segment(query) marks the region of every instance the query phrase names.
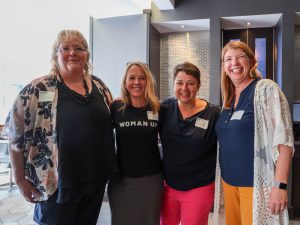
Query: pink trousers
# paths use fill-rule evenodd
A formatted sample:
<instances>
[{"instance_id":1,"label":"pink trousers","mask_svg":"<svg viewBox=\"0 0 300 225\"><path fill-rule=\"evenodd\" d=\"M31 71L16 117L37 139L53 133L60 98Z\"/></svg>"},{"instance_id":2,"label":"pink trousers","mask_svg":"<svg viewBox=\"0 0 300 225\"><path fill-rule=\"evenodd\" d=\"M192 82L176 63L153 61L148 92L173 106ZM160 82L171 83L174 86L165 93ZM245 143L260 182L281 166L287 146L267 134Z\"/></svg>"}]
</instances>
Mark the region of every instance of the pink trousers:
<instances>
[{"instance_id":1,"label":"pink trousers","mask_svg":"<svg viewBox=\"0 0 300 225\"><path fill-rule=\"evenodd\" d=\"M214 183L209 184L209 185L193 189L186 191L182 191L176 190L166 185L164 187L162 207L161 216L161 225L179 225L180 222L183 225L207 225L208 221L208 216L213 204L214 196Z\"/></svg>"}]
</instances>

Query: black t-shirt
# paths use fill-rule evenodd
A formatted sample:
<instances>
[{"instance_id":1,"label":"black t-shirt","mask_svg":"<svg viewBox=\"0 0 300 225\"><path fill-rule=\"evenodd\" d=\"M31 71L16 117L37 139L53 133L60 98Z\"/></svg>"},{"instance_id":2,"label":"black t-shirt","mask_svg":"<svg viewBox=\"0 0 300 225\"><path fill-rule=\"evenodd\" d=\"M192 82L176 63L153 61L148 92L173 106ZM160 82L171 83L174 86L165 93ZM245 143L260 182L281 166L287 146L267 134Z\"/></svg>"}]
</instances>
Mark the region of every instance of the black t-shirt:
<instances>
[{"instance_id":1,"label":"black t-shirt","mask_svg":"<svg viewBox=\"0 0 300 225\"><path fill-rule=\"evenodd\" d=\"M76 188L84 183L101 181L110 174L118 170L115 158L115 154L112 119L109 111L105 104L103 97L97 89L96 85L92 81L92 91L89 97L89 101L83 105L79 104L72 99L69 94L69 90L59 82L58 87L57 123L58 151L58 158L59 188Z\"/></svg>"},{"instance_id":2,"label":"black t-shirt","mask_svg":"<svg viewBox=\"0 0 300 225\"><path fill-rule=\"evenodd\" d=\"M215 130L215 124L221 108L208 104L204 110L188 118L183 119L179 110L177 100L173 98L170 99L166 99L163 103L164 107L162 113L162 121L160 135L163 151L163 170L166 183L170 186L175 189L184 191L207 185L214 181L215 175L217 144L217 140Z\"/></svg>"},{"instance_id":3,"label":"black t-shirt","mask_svg":"<svg viewBox=\"0 0 300 225\"><path fill-rule=\"evenodd\" d=\"M150 175L161 171L161 162L158 145L158 114L153 115L150 106L139 108L131 106L126 107L124 111L119 109L124 105L120 101L112 103L111 111L114 123L116 134L117 152L117 156L121 173L122 176L135 178Z\"/></svg>"}]
</instances>

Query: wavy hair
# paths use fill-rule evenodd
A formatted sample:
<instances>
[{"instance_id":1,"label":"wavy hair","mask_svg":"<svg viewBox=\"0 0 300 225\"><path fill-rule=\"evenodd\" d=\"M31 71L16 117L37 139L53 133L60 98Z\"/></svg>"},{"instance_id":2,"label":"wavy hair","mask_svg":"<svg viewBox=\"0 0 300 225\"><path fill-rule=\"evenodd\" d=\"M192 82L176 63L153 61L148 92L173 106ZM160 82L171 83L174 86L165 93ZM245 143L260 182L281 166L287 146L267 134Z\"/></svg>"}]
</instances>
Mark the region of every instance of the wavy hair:
<instances>
[{"instance_id":1,"label":"wavy hair","mask_svg":"<svg viewBox=\"0 0 300 225\"><path fill-rule=\"evenodd\" d=\"M124 104L124 106L120 109L123 110L131 104L131 99L129 93L126 88L126 80L128 73L129 69L134 65L139 67L143 72L145 74L147 83L146 84L145 93L146 105L150 104L151 108L154 113L158 112L160 108L160 103L156 95L155 94L155 88L154 90L155 85L155 81L151 72L146 64L142 62L137 61L128 63L122 80L121 89L121 100Z\"/></svg>"},{"instance_id":2,"label":"wavy hair","mask_svg":"<svg viewBox=\"0 0 300 225\"><path fill-rule=\"evenodd\" d=\"M224 69L224 59L225 53L229 50L234 49L232 50L240 49L244 52L252 63L252 65L248 73L248 76L252 79L261 79L261 73L258 71L257 66L258 68L258 63L253 52L249 46L243 42L239 41L234 41L227 43L222 50L221 58L222 62L221 81L221 89L223 104L223 108L227 109L230 108L231 103L233 99L235 96L235 87L231 80L227 75Z\"/></svg>"}]
</instances>

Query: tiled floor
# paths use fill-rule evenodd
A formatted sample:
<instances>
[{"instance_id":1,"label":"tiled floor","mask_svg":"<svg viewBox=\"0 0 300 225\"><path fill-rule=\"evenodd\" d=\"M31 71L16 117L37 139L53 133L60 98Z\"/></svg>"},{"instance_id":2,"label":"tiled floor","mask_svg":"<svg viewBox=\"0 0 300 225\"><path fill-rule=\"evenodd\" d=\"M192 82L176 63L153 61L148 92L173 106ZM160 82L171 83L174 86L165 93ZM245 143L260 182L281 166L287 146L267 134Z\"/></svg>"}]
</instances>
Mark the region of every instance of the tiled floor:
<instances>
[{"instance_id":1,"label":"tiled floor","mask_svg":"<svg viewBox=\"0 0 300 225\"><path fill-rule=\"evenodd\" d=\"M5 225L33 225L35 224L32 219L34 204L26 202L20 194L16 187L13 187L10 192L8 187L0 187L0 224ZM108 202L104 201L102 207L97 225L110 225L110 214Z\"/></svg>"},{"instance_id":2,"label":"tiled floor","mask_svg":"<svg viewBox=\"0 0 300 225\"><path fill-rule=\"evenodd\" d=\"M9 191L9 185L2 186L2 184L8 183L8 174L0 174L0 224L5 225L33 225L35 224L32 219L34 204L26 202L20 194L18 190L15 186ZM104 200L101 210L99 218L97 225L111 225L110 216L110 212L108 202ZM300 225L300 220L295 221L290 221L290 225Z\"/></svg>"},{"instance_id":3,"label":"tiled floor","mask_svg":"<svg viewBox=\"0 0 300 225\"><path fill-rule=\"evenodd\" d=\"M20 194L16 186L14 186L10 189L8 184L9 182L9 178L7 169L0 164L0 225L35 225L32 218L33 214L34 204L28 203L24 199ZM101 210L99 218L97 225L111 225L110 215L110 211L109 206L107 201L104 201Z\"/></svg>"}]
</instances>

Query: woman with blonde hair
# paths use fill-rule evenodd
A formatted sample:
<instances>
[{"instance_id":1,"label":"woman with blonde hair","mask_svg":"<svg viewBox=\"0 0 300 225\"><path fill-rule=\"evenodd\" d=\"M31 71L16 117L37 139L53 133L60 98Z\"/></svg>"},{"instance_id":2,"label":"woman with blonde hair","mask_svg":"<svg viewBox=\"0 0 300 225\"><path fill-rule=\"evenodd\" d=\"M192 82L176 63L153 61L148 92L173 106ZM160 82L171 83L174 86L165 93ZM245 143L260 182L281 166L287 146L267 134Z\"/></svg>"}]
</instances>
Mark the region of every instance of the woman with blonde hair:
<instances>
[{"instance_id":1,"label":"woman with blonde hair","mask_svg":"<svg viewBox=\"0 0 300 225\"><path fill-rule=\"evenodd\" d=\"M113 130L109 108L112 98L108 89L100 79L90 74L89 53L87 42L81 33L75 30L62 30L58 35L52 50L51 70L50 74L36 79L29 84L20 92L15 101L6 123L5 128L10 140L10 154L16 183L21 193L28 202L35 203L34 220L37 224L44 225L86 224L91 225L96 224L97 222L108 177L117 170L117 165L115 160Z\"/></svg>"},{"instance_id":2,"label":"woman with blonde hair","mask_svg":"<svg viewBox=\"0 0 300 225\"><path fill-rule=\"evenodd\" d=\"M117 157L120 170L120 181L109 182L108 189L108 194L112 216L112 225L130 225L134 224L143 225L159 225L160 210L161 204L163 181L161 170L161 162L158 144L158 131L160 104L154 92L154 79L147 65L141 62L130 62L127 66L122 82L121 91L121 99L113 103L111 109L112 116L115 128L117 152Z\"/></svg>"},{"instance_id":3,"label":"woman with blonde hair","mask_svg":"<svg viewBox=\"0 0 300 225\"><path fill-rule=\"evenodd\" d=\"M216 174L216 184L214 225L221 224L218 220L219 213L222 212L224 196L225 218L226 224L245 225L258 225L262 224L275 225L288 225L287 205L288 201L287 187L289 170L292 156L294 150L292 126L288 102L277 84L270 80L262 79L257 68L257 61L251 49L244 42L229 42L222 50L222 69L221 86L223 101L223 109L216 125L216 130L219 142L219 153Z\"/></svg>"}]
</instances>

